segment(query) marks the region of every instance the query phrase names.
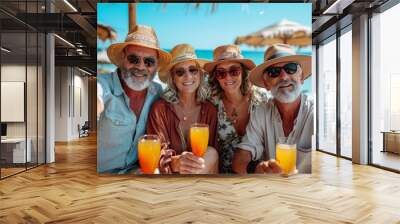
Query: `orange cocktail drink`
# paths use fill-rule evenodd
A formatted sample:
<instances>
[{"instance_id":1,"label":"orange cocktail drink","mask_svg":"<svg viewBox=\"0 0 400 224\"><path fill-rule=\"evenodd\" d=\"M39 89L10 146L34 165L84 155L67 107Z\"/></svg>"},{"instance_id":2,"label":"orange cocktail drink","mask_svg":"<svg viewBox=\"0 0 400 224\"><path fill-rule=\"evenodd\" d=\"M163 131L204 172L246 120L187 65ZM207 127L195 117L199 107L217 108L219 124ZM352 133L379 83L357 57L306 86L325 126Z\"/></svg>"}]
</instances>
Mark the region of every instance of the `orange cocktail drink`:
<instances>
[{"instance_id":1,"label":"orange cocktail drink","mask_svg":"<svg viewBox=\"0 0 400 224\"><path fill-rule=\"evenodd\" d=\"M276 146L276 159L278 163L282 170L282 174L284 175L288 175L294 173L296 169L296 144L286 144L278 143Z\"/></svg>"},{"instance_id":2,"label":"orange cocktail drink","mask_svg":"<svg viewBox=\"0 0 400 224\"><path fill-rule=\"evenodd\" d=\"M193 154L199 157L203 157L203 156L206 152L208 145L209 133L209 129L207 124L196 124L198 123L191 125L190 132L190 141Z\"/></svg>"},{"instance_id":3,"label":"orange cocktail drink","mask_svg":"<svg viewBox=\"0 0 400 224\"><path fill-rule=\"evenodd\" d=\"M158 166L161 150L161 143L159 137L156 135L145 135L140 138L138 145L138 156L141 169L143 173L148 174L154 174L155 171Z\"/></svg>"}]
</instances>

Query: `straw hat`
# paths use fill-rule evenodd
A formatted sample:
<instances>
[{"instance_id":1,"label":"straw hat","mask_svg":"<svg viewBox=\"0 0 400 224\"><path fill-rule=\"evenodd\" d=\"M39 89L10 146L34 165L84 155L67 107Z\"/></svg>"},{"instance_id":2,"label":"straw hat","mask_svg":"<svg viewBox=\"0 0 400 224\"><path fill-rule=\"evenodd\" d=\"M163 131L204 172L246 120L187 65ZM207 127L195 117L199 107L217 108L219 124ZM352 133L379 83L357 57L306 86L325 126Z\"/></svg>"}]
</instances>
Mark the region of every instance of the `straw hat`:
<instances>
[{"instance_id":1,"label":"straw hat","mask_svg":"<svg viewBox=\"0 0 400 224\"><path fill-rule=\"evenodd\" d=\"M218 64L229 61L230 62L236 62L240 63L244 66L249 70L253 69L255 66L254 62L252 60L246 59L242 56L239 46L235 45L224 45L218 47L214 49L213 56L213 62L212 62L205 64L204 69L205 70L210 74L211 74L214 69Z\"/></svg>"},{"instance_id":2,"label":"straw hat","mask_svg":"<svg viewBox=\"0 0 400 224\"><path fill-rule=\"evenodd\" d=\"M171 55L172 57L171 62L162 68L161 68L159 73L159 77L161 81L166 82L168 77L170 74L170 70L177 64L183 62L189 61L193 61L197 62L200 66L202 69L204 65L204 64L210 62L207 60L197 58L197 56L194 49L191 45L187 44L179 44L174 47L171 51Z\"/></svg>"},{"instance_id":3,"label":"straw hat","mask_svg":"<svg viewBox=\"0 0 400 224\"><path fill-rule=\"evenodd\" d=\"M171 57L169 53L160 49L158 39L155 32L152 27L142 25L138 25L126 36L125 42L112 44L108 47L107 53L108 57L112 63L119 67L123 66L123 54L124 56L123 49L128 46L132 45L144 47L156 50L158 52L159 60L159 67L163 66L169 63Z\"/></svg>"},{"instance_id":4,"label":"straw hat","mask_svg":"<svg viewBox=\"0 0 400 224\"><path fill-rule=\"evenodd\" d=\"M302 67L304 80L311 75L311 56L303 55L298 55L290 45L282 44L275 44L270 47L265 51L264 58L264 63L259 65L250 72L249 78L252 83L260 87L265 88L263 77L263 73L265 69L274 64L282 62L297 62Z\"/></svg>"}]
</instances>

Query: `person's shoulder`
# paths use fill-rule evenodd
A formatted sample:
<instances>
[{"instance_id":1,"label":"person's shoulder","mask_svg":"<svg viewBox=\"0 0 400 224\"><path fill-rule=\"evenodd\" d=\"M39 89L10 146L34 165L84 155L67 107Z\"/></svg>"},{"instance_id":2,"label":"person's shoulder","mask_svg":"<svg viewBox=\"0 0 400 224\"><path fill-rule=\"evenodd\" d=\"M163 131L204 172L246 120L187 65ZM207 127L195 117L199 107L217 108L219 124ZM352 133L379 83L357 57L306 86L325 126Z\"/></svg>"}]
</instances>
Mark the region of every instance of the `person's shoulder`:
<instances>
[{"instance_id":1,"label":"person's shoulder","mask_svg":"<svg viewBox=\"0 0 400 224\"><path fill-rule=\"evenodd\" d=\"M302 96L304 100L304 104L303 104L305 108L310 109L308 110L313 110L314 106L314 98L311 96L306 94L302 94Z\"/></svg>"},{"instance_id":2,"label":"person's shoulder","mask_svg":"<svg viewBox=\"0 0 400 224\"><path fill-rule=\"evenodd\" d=\"M100 81L111 81L112 79L112 77L113 73L107 73L105 74L98 74L97 76L97 80Z\"/></svg>"},{"instance_id":3,"label":"person's shoulder","mask_svg":"<svg viewBox=\"0 0 400 224\"><path fill-rule=\"evenodd\" d=\"M254 86L252 86L251 91L251 100L253 101L255 105L258 105L266 101L271 97L269 93L266 89L260 87Z\"/></svg>"},{"instance_id":4,"label":"person's shoulder","mask_svg":"<svg viewBox=\"0 0 400 224\"><path fill-rule=\"evenodd\" d=\"M159 111L163 111L166 110L166 109L169 105L170 103L165 100L166 99L161 98L157 100L153 103L152 108L153 106L153 110Z\"/></svg>"},{"instance_id":5,"label":"person's shoulder","mask_svg":"<svg viewBox=\"0 0 400 224\"><path fill-rule=\"evenodd\" d=\"M161 92L162 91L162 87L161 84L158 83L154 81L152 81L152 84L155 89L157 89L157 91Z\"/></svg>"},{"instance_id":6,"label":"person's shoulder","mask_svg":"<svg viewBox=\"0 0 400 224\"><path fill-rule=\"evenodd\" d=\"M253 116L260 117L258 118L263 118L268 117L267 113L268 114L272 112L274 105L272 99L273 98L266 98L258 103L254 108L252 112Z\"/></svg>"},{"instance_id":7,"label":"person's shoulder","mask_svg":"<svg viewBox=\"0 0 400 224\"><path fill-rule=\"evenodd\" d=\"M173 113L171 108L171 104L164 99L162 98L158 99L152 104L152 106L150 112L150 117L154 119L157 119L168 120L169 115Z\"/></svg>"},{"instance_id":8,"label":"person's shoulder","mask_svg":"<svg viewBox=\"0 0 400 224\"><path fill-rule=\"evenodd\" d=\"M221 103L221 99L220 95L213 95L215 96L211 96L209 99L209 100L213 105L217 106Z\"/></svg>"},{"instance_id":9,"label":"person's shoulder","mask_svg":"<svg viewBox=\"0 0 400 224\"><path fill-rule=\"evenodd\" d=\"M97 83L101 85L103 91L106 93L113 89L113 78L114 72L110 73L102 74L98 74L97 77Z\"/></svg>"},{"instance_id":10,"label":"person's shoulder","mask_svg":"<svg viewBox=\"0 0 400 224\"><path fill-rule=\"evenodd\" d=\"M149 91L154 95L156 95L160 96L163 90L162 91L162 87L159 83L152 81L149 87Z\"/></svg>"},{"instance_id":11,"label":"person's shoulder","mask_svg":"<svg viewBox=\"0 0 400 224\"><path fill-rule=\"evenodd\" d=\"M213 103L208 100L204 101L203 100L203 104L202 102L204 108L210 113L215 113L216 115L217 111L217 108Z\"/></svg>"},{"instance_id":12,"label":"person's shoulder","mask_svg":"<svg viewBox=\"0 0 400 224\"><path fill-rule=\"evenodd\" d=\"M267 97L269 98L264 98L264 100L259 104L259 108L268 109L275 107L274 98L272 97Z\"/></svg>"}]
</instances>

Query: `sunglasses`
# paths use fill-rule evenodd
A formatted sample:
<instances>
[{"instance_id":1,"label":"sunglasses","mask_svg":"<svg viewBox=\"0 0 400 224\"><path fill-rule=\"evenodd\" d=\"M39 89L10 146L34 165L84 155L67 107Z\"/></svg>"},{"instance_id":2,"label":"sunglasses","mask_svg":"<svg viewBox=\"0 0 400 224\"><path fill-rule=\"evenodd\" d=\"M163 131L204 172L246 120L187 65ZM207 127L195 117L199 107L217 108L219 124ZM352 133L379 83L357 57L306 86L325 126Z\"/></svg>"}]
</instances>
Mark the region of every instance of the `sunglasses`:
<instances>
[{"instance_id":1,"label":"sunglasses","mask_svg":"<svg viewBox=\"0 0 400 224\"><path fill-rule=\"evenodd\" d=\"M179 77L185 76L183 75L187 72L188 72L193 75L197 75L199 72L199 68L198 68L195 66L191 66L186 70L187 69L180 67L182 68L177 68L173 70L173 74Z\"/></svg>"},{"instance_id":2,"label":"sunglasses","mask_svg":"<svg viewBox=\"0 0 400 224\"><path fill-rule=\"evenodd\" d=\"M155 66L156 62L156 59L153 57L143 57L143 58L134 54L130 54L132 55L128 55L127 58L128 62L135 65L139 65L142 59L146 67L150 68Z\"/></svg>"},{"instance_id":3,"label":"sunglasses","mask_svg":"<svg viewBox=\"0 0 400 224\"><path fill-rule=\"evenodd\" d=\"M279 76L281 72L282 68L288 75L292 75L295 74L298 70L298 68L299 64L294 62L290 62L281 67L269 67L265 69L263 73L267 75L272 78L275 78Z\"/></svg>"},{"instance_id":4,"label":"sunglasses","mask_svg":"<svg viewBox=\"0 0 400 224\"><path fill-rule=\"evenodd\" d=\"M220 80L224 79L226 78L228 74L232 77L236 77L240 75L242 72L242 68L237 66L232 66L228 69L230 70L220 69L216 69L214 73L216 78Z\"/></svg>"}]
</instances>

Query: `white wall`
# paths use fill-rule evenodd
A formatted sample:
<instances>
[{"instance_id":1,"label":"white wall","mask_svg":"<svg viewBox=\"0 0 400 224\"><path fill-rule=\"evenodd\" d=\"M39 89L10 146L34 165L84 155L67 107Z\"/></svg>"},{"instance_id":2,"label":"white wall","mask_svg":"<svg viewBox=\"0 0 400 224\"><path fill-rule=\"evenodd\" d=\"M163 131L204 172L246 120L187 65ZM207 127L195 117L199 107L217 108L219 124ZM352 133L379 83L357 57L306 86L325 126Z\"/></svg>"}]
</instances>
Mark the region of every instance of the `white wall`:
<instances>
[{"instance_id":1,"label":"white wall","mask_svg":"<svg viewBox=\"0 0 400 224\"><path fill-rule=\"evenodd\" d=\"M25 138L25 134L29 140L30 138L32 161L35 162L38 157L39 159L38 163L44 163L44 150L45 145L44 134L45 134L44 127L45 123L44 118L44 87L42 67L38 66L27 66L19 64L3 64L1 67L1 81L11 81L26 82L26 107L24 106L21 110L26 110L27 120L23 122L7 122L7 138ZM10 108L1 108L1 110L10 110Z\"/></svg>"},{"instance_id":2,"label":"white wall","mask_svg":"<svg viewBox=\"0 0 400 224\"><path fill-rule=\"evenodd\" d=\"M68 119L69 113L68 115L68 110L69 104L68 106L69 95L68 97L69 89L68 91L69 85L69 78L68 73L69 69L66 67L56 67L55 70L55 141L68 141Z\"/></svg>"},{"instance_id":3,"label":"white wall","mask_svg":"<svg viewBox=\"0 0 400 224\"><path fill-rule=\"evenodd\" d=\"M26 68L28 73L29 74L36 74L36 66L29 66L14 64L10 64L8 65L6 64L1 66L1 81L11 81L26 82L25 78L26 74ZM7 137L25 137L25 122L7 122ZM36 108L36 88L27 88L27 100L28 106ZM37 117L36 113L27 113L27 118L28 122L36 121ZM36 80L29 80L29 85L32 85L36 86ZM28 124L28 128L33 127L36 131L36 124L34 128L32 124ZM7 110L7 108L1 108L1 110ZM30 102L34 102L34 105L28 105L32 103ZM28 136L29 137L30 132L28 129Z\"/></svg>"},{"instance_id":4,"label":"white wall","mask_svg":"<svg viewBox=\"0 0 400 224\"><path fill-rule=\"evenodd\" d=\"M77 128L78 124L83 125L85 121L88 121L88 78L86 77L80 76L83 75L79 71L75 69L74 82L74 90L73 94L75 94L73 97L75 105L73 109L74 109L75 113L73 113L72 126L71 135L75 138L77 138L79 133ZM79 72L76 76L77 71Z\"/></svg>"},{"instance_id":5,"label":"white wall","mask_svg":"<svg viewBox=\"0 0 400 224\"><path fill-rule=\"evenodd\" d=\"M55 87L56 85L55 98L55 122L56 128L55 137L55 141L67 141L79 138L78 128L78 124L83 125L88 119L88 78L81 72L78 69L70 67L56 67L56 80ZM81 106L81 114L79 106Z\"/></svg>"},{"instance_id":6,"label":"white wall","mask_svg":"<svg viewBox=\"0 0 400 224\"><path fill-rule=\"evenodd\" d=\"M1 68L1 81L12 81L25 82L26 69L25 65L11 64L7 65L2 65ZM25 137L25 123L23 122L9 122L11 123L7 123L7 136L10 137ZM32 68L28 66L28 71L33 69ZM1 110L7 110L7 108L1 108Z\"/></svg>"}]
</instances>

